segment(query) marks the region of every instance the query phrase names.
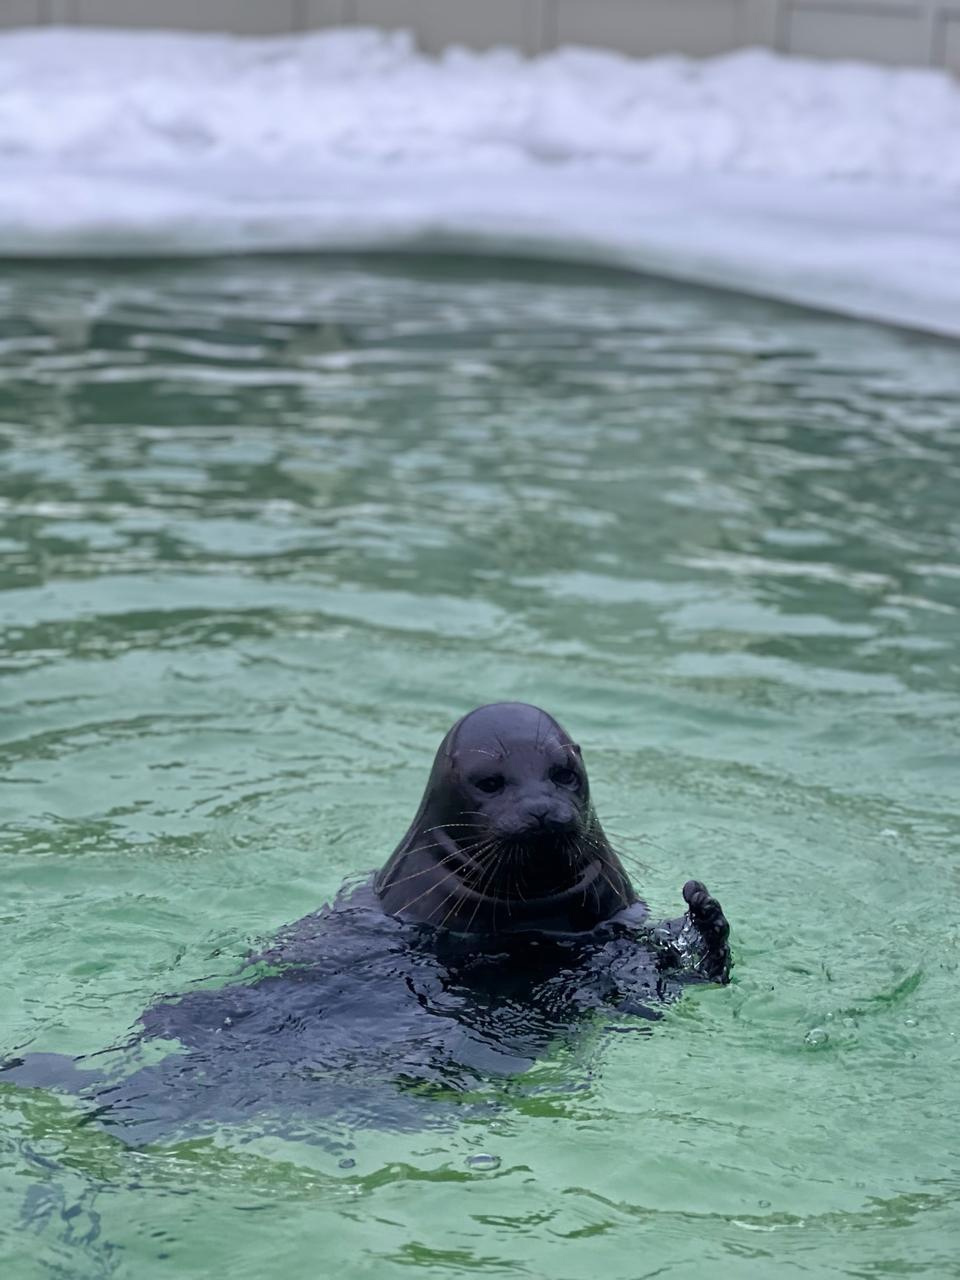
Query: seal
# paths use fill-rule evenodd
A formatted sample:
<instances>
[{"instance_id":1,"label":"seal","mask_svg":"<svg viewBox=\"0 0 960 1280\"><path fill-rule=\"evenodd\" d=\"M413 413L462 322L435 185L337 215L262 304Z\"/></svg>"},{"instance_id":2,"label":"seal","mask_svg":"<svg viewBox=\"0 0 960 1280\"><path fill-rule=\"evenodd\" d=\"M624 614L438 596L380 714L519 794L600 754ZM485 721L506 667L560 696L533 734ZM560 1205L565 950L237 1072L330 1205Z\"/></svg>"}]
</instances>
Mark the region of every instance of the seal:
<instances>
[{"instance_id":1,"label":"seal","mask_svg":"<svg viewBox=\"0 0 960 1280\"><path fill-rule=\"evenodd\" d=\"M383 909L401 920L428 924L457 934L585 934L613 921L638 926L649 915L596 816L581 748L552 716L534 705L503 701L479 707L456 722L441 742L414 822L373 883ZM729 972L728 927L721 908L699 880L683 886L690 919L666 922L654 931L662 943L677 940L689 924L695 927L703 944L700 969L704 976L725 982Z\"/></svg>"},{"instance_id":2,"label":"seal","mask_svg":"<svg viewBox=\"0 0 960 1280\"><path fill-rule=\"evenodd\" d=\"M455 1099L481 1091L492 1076L518 1076L589 1017L654 1021L689 982L727 982L730 964L727 922L718 903L698 880L684 885L685 915L656 925L633 887L594 810L581 750L555 719L538 708L513 701L481 707L458 720L440 745L414 822L380 871L281 932L225 985L161 998L142 1013L133 1036L118 1048L79 1059L44 1053L17 1054L0 1063L0 1083L65 1091L84 1099L96 1121L131 1146L207 1131L212 1123L256 1125L263 1132L291 1132L329 1146L344 1125L413 1129L457 1121L467 1104Z\"/></svg>"},{"instance_id":3,"label":"seal","mask_svg":"<svg viewBox=\"0 0 960 1280\"><path fill-rule=\"evenodd\" d=\"M403 920L430 924L459 933L486 934L508 932L583 933L618 915L637 900L625 871L606 838L593 807L581 749L551 715L532 705L510 702L482 706L457 721L439 746L422 801L413 823L375 881L375 891L385 911Z\"/></svg>"}]
</instances>

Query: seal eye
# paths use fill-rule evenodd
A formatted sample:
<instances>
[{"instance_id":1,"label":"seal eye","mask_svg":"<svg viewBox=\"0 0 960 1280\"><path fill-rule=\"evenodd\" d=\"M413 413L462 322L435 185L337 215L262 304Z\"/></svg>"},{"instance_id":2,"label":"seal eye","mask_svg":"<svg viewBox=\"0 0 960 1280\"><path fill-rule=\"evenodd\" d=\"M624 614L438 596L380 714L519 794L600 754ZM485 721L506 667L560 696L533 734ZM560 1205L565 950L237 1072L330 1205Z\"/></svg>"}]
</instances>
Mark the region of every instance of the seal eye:
<instances>
[{"instance_id":1,"label":"seal eye","mask_svg":"<svg viewBox=\"0 0 960 1280\"><path fill-rule=\"evenodd\" d=\"M474 783L477 789L488 794L496 794L503 790L505 783L504 775L494 774L477 779Z\"/></svg>"},{"instance_id":2,"label":"seal eye","mask_svg":"<svg viewBox=\"0 0 960 1280\"><path fill-rule=\"evenodd\" d=\"M579 781L579 776L573 769L563 766L557 766L550 770L550 779L559 786L570 787L576 786Z\"/></svg>"}]
</instances>

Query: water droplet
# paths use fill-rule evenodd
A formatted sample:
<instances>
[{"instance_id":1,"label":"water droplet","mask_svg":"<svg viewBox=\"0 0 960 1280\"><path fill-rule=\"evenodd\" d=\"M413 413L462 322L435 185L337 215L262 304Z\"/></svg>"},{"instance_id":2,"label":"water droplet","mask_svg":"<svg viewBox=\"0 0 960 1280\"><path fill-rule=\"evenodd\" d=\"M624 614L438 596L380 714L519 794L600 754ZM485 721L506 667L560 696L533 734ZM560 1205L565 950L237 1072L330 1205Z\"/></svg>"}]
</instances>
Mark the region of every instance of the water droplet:
<instances>
[{"instance_id":1,"label":"water droplet","mask_svg":"<svg viewBox=\"0 0 960 1280\"><path fill-rule=\"evenodd\" d=\"M494 1155L486 1153L480 1153L467 1157L465 1162L470 1168L486 1171L491 1171L499 1168L501 1162L500 1158Z\"/></svg>"},{"instance_id":2,"label":"water droplet","mask_svg":"<svg viewBox=\"0 0 960 1280\"><path fill-rule=\"evenodd\" d=\"M825 1028L821 1027L814 1027L809 1030L804 1037L804 1042L807 1046L814 1047L819 1047L825 1044L829 1041L829 1034Z\"/></svg>"},{"instance_id":3,"label":"water droplet","mask_svg":"<svg viewBox=\"0 0 960 1280\"><path fill-rule=\"evenodd\" d=\"M338 1162L338 1167L342 1169L353 1169L356 1165L356 1160L349 1157L343 1157Z\"/></svg>"}]
</instances>

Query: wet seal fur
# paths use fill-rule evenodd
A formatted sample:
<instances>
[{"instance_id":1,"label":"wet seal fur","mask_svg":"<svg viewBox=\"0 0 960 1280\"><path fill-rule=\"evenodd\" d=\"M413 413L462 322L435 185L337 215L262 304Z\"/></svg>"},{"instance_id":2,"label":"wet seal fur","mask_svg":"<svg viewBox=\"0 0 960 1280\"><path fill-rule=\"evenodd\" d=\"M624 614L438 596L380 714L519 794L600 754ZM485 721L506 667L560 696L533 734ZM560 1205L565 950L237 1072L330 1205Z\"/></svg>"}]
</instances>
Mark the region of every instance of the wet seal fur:
<instances>
[{"instance_id":1,"label":"wet seal fur","mask_svg":"<svg viewBox=\"0 0 960 1280\"><path fill-rule=\"evenodd\" d=\"M477 709L456 723L440 746L420 808L402 841L375 878L342 891L334 902L286 928L227 985L165 998L145 1010L130 1041L77 1060L53 1053L18 1054L0 1065L0 1083L72 1092L87 1104L92 1119L132 1147L207 1132L214 1126L242 1124L344 1150L344 1127L413 1130L457 1121L466 1109L497 1106L485 1093L497 1077L518 1077L593 1014L612 1029L646 1031L689 982L727 982L730 965L727 923L717 901L695 880L683 886L688 911L679 919L653 924L594 813L580 750L554 719L527 704L503 703Z\"/></svg>"}]
</instances>

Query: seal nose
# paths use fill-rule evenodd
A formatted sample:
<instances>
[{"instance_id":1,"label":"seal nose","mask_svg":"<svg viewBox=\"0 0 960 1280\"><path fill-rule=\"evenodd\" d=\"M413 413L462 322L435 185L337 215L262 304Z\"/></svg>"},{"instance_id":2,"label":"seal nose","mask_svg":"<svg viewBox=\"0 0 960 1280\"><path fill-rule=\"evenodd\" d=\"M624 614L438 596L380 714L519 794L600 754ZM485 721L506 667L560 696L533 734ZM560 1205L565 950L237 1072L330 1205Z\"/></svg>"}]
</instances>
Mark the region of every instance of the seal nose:
<instances>
[{"instance_id":1,"label":"seal nose","mask_svg":"<svg viewBox=\"0 0 960 1280\"><path fill-rule=\"evenodd\" d=\"M529 805L528 810L529 816L536 821L537 825L541 828L547 827L547 818L550 811L550 806L548 802L543 801Z\"/></svg>"},{"instance_id":2,"label":"seal nose","mask_svg":"<svg viewBox=\"0 0 960 1280\"><path fill-rule=\"evenodd\" d=\"M570 828L573 815L564 808L559 807L548 798L541 801L535 801L525 806L530 829L539 831L546 830L556 834L564 832Z\"/></svg>"}]
</instances>

